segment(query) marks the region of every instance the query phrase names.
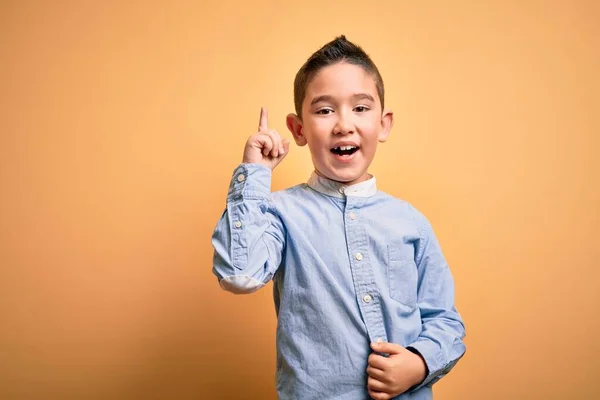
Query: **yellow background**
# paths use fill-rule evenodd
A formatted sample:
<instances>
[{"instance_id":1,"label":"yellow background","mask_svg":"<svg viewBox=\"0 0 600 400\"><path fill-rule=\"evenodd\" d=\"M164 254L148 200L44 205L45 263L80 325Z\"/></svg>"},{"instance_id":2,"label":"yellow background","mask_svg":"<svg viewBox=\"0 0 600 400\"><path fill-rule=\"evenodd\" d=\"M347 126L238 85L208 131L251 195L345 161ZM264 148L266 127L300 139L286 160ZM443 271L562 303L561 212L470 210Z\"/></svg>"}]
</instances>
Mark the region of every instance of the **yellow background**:
<instances>
[{"instance_id":1,"label":"yellow background","mask_svg":"<svg viewBox=\"0 0 600 400\"><path fill-rule=\"evenodd\" d=\"M372 168L381 189L411 202L431 219L456 279L456 303L467 325L467 354L450 375L435 386L436 399L589 399L600 394L599 307L599 139L600 3L593 1L254 1L245 3L226 0L210 2L130 1L3 1L0 5L0 399L274 399L275 319L270 287L250 296L237 297L221 291L213 275L210 235L223 210L230 175L241 159L245 139L256 130L260 105L270 107L270 125L286 136L284 115L293 110L292 83L296 71L314 50L341 33L364 47L379 66L387 86L387 104L395 111L396 123L389 141L381 147ZM273 190L305 181L312 169L307 149L293 146L287 159L275 171Z\"/></svg>"}]
</instances>

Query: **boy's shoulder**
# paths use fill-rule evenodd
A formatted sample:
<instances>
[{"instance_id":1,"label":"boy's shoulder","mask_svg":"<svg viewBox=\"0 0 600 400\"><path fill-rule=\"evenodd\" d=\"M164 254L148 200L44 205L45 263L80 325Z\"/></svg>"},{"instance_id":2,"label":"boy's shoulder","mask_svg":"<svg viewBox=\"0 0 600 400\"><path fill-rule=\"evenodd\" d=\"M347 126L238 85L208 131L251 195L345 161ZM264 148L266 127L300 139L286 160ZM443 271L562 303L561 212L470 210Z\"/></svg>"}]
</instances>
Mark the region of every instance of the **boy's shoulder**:
<instances>
[{"instance_id":1,"label":"boy's shoulder","mask_svg":"<svg viewBox=\"0 0 600 400\"><path fill-rule=\"evenodd\" d=\"M311 189L307 183L300 183L293 186L287 188L272 192L270 197L272 201L276 202L281 201L297 199L303 198L310 194Z\"/></svg>"},{"instance_id":2,"label":"boy's shoulder","mask_svg":"<svg viewBox=\"0 0 600 400\"><path fill-rule=\"evenodd\" d=\"M423 213L411 203L408 201L390 194L381 190L378 190L377 194L382 200L382 202L388 204L398 213L404 214L407 218L412 219L416 221L423 222L427 222L427 219Z\"/></svg>"}]
</instances>

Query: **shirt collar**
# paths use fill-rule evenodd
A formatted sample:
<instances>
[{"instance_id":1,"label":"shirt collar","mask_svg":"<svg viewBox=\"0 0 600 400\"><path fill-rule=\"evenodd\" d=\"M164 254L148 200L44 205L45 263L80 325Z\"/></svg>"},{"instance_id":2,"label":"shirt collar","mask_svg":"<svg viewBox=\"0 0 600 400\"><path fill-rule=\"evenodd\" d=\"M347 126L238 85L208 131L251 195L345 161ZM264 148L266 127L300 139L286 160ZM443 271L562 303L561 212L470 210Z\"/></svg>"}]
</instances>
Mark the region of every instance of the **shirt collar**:
<instances>
[{"instance_id":1,"label":"shirt collar","mask_svg":"<svg viewBox=\"0 0 600 400\"><path fill-rule=\"evenodd\" d=\"M310 177L307 183L311 188L323 194L334 197L341 198L345 198L346 196L367 197L371 197L377 193L376 180L372 175L371 178L359 183L353 185L347 186L342 183L325 178L313 172Z\"/></svg>"}]
</instances>

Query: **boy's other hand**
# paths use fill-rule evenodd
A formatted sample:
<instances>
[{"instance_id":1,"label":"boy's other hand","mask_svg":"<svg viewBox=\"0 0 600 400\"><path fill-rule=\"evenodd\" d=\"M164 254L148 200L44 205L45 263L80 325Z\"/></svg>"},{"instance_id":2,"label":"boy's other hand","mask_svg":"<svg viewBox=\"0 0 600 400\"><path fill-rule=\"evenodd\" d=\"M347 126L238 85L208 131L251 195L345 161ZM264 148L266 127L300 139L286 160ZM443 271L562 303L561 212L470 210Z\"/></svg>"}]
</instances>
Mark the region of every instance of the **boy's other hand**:
<instances>
[{"instance_id":1,"label":"boy's other hand","mask_svg":"<svg viewBox=\"0 0 600 400\"><path fill-rule=\"evenodd\" d=\"M288 154L290 141L289 139L282 139L280 135L274 130L268 128L268 116L266 108L262 107L259 122L258 132L250 137L246 143L243 158L243 163L257 163L268 167L273 170L283 159Z\"/></svg>"},{"instance_id":2,"label":"boy's other hand","mask_svg":"<svg viewBox=\"0 0 600 400\"><path fill-rule=\"evenodd\" d=\"M397 344L384 342L380 342L370 344L374 352L369 356L367 369L368 379L367 385L370 397L376 400L390 399L406 391L413 386L422 382L426 376L426 365L423 359L418 355ZM382 356L378 353L388 353L389 357Z\"/></svg>"}]
</instances>

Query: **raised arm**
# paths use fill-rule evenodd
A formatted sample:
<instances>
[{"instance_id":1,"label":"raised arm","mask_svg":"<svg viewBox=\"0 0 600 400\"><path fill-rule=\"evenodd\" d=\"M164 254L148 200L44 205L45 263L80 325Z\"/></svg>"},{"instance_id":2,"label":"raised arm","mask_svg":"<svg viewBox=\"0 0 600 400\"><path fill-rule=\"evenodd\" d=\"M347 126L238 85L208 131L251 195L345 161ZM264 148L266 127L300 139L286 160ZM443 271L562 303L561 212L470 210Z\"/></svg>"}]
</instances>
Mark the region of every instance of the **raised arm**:
<instances>
[{"instance_id":1,"label":"raised arm","mask_svg":"<svg viewBox=\"0 0 600 400\"><path fill-rule=\"evenodd\" d=\"M259 131L248 139L244 152L243 163L235 169L231 182L227 198L227 208L219 220L213 233L212 240L214 251L213 272L217 277L222 288L235 293L251 293L261 288L271 279L281 263L285 239L284 227L275 209L270 201L270 187L272 170L281 162L289 150L289 141L281 138L276 131L268 129L266 109L261 109L259 124Z\"/></svg>"}]
</instances>

